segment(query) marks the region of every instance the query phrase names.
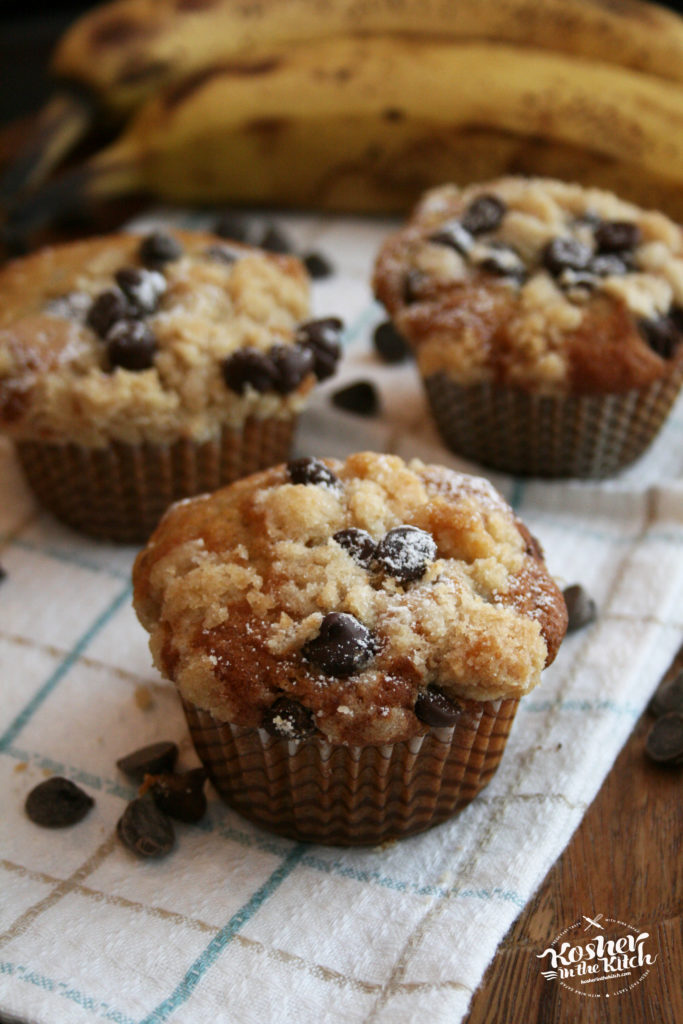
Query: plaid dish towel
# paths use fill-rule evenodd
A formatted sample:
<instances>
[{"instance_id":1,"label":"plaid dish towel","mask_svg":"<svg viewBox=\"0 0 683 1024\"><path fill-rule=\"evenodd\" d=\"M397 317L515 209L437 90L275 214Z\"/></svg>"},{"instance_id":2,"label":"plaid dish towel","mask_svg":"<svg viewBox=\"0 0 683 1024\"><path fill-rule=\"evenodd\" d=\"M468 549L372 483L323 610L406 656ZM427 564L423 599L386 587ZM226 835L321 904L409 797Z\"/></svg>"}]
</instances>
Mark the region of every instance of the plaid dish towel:
<instances>
[{"instance_id":1,"label":"plaid dish towel","mask_svg":"<svg viewBox=\"0 0 683 1024\"><path fill-rule=\"evenodd\" d=\"M160 738L178 741L184 768L197 764L175 693L152 669L146 636L132 612L130 578L134 549L97 544L68 531L36 508L23 483L10 445L0 442L0 561L7 572L0 593L0 1018L36 1024L163 1024L275 1024L329 1021L400 1024L421 1020L458 1024L500 941L562 850L600 786L679 643L683 624L683 404L679 403L650 453L616 480L601 483L524 481L487 473L541 541L559 584L581 582L596 600L600 613L594 624L568 637L540 687L522 701L502 763L491 784L458 817L424 834L379 848L349 850L300 844L262 832L211 796L207 815L199 825L178 825L176 849L163 861L138 861L119 843L114 826L135 790L115 767L116 758ZM431 426L414 365L385 366L373 354L370 333L383 316L370 297L368 274L379 243L393 224L387 221L296 216L278 218L301 249L321 249L334 262L336 274L314 285L315 314L340 314L346 322L346 352L340 376L322 385L301 424L297 454L340 455L361 449L385 450L482 472L446 452ZM22 806L29 790L53 772L71 778L96 799L86 820L68 830L45 831L28 821ZM381 414L373 419L342 412L329 401L332 391L359 379L372 381L380 392Z\"/></svg>"}]
</instances>

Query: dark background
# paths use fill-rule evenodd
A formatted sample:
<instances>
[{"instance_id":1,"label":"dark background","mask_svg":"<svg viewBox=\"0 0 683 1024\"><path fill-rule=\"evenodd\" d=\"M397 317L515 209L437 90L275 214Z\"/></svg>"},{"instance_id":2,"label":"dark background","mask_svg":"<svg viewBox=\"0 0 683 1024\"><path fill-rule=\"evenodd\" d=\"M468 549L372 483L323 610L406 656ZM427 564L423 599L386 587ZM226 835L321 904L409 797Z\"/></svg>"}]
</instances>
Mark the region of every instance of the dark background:
<instances>
[{"instance_id":1,"label":"dark background","mask_svg":"<svg viewBox=\"0 0 683 1024\"><path fill-rule=\"evenodd\" d=\"M75 0L23 0L0 0L0 79L2 83L0 90L0 124L38 110L49 92L49 82L46 69L53 46L65 28L83 12L98 5ZM683 0L670 0L661 4L683 13Z\"/></svg>"}]
</instances>

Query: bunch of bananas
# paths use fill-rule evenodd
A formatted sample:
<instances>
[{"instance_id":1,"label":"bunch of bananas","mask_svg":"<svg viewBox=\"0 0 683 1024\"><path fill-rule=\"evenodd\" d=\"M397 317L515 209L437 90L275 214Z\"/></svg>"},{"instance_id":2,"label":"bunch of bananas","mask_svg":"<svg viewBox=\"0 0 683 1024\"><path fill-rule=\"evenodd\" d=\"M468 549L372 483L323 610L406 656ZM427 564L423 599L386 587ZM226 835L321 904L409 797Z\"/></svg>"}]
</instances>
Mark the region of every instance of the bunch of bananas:
<instances>
[{"instance_id":1,"label":"bunch of bananas","mask_svg":"<svg viewBox=\"0 0 683 1024\"><path fill-rule=\"evenodd\" d=\"M509 173L545 174L605 187L683 220L683 18L657 5L634 0L375 0L118 0L95 9L72 26L56 49L52 69L60 90L42 114L37 135L6 176L1 191L25 222L52 215L62 206L136 191L187 203L259 203L368 212L403 211L425 187L447 180L463 182ZM37 189L40 182L97 117L121 126L118 138L79 167Z\"/></svg>"}]
</instances>

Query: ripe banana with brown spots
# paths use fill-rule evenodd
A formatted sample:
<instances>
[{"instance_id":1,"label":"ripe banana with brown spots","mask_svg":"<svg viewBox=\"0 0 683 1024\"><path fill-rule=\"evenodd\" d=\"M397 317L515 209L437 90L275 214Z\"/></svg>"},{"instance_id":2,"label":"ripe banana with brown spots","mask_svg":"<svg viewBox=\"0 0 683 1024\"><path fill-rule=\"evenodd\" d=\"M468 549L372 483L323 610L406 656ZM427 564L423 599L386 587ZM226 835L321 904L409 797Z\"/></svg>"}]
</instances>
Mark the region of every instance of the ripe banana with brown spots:
<instances>
[{"instance_id":1,"label":"ripe banana with brown spots","mask_svg":"<svg viewBox=\"0 0 683 1024\"><path fill-rule=\"evenodd\" d=\"M667 9L642 0L513 0L250 0L117 0L86 13L65 33L52 58L52 73L61 90L39 118L38 132L0 184L0 193L6 200L42 179L98 115L123 120L161 89L195 77L218 65L235 68L287 52L288 47L346 34L415 36L457 42L489 40L547 50L632 69L683 83L683 19Z\"/></svg>"},{"instance_id":2,"label":"ripe banana with brown spots","mask_svg":"<svg viewBox=\"0 0 683 1024\"><path fill-rule=\"evenodd\" d=\"M488 43L456 43L407 38L340 36L290 48L268 61L214 68L156 96L139 111L120 138L82 168L46 189L23 208L27 220L52 213L59 205L142 190L168 201L191 203L260 203L359 211L404 210L425 187L447 180L462 182L509 172L543 173L613 188L625 196L683 218L683 85L627 69L530 48Z\"/></svg>"}]
</instances>

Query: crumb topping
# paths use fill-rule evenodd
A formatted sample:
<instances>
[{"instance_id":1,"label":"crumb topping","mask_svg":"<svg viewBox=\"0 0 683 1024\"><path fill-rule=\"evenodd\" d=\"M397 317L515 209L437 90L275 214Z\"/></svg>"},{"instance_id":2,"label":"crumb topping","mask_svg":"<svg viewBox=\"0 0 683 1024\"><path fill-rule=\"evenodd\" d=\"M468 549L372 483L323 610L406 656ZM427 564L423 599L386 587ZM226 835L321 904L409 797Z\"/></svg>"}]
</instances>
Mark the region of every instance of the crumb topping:
<instances>
[{"instance_id":1,"label":"crumb topping","mask_svg":"<svg viewBox=\"0 0 683 1024\"><path fill-rule=\"evenodd\" d=\"M135 563L135 611L149 633L156 667L177 684L184 698L224 720L243 725L277 727L269 710L279 698L297 702L322 734L335 743L390 743L423 733L428 726L416 712L427 691L451 702L519 697L538 684L543 667L554 658L566 625L565 602L546 569L538 545L489 482L416 461L407 464L395 456L359 453L344 461L308 459L307 482L292 482L302 474L297 463L276 467L203 497L172 507ZM353 531L363 531L362 551L358 546Z\"/></svg>"},{"instance_id":2,"label":"crumb topping","mask_svg":"<svg viewBox=\"0 0 683 1024\"><path fill-rule=\"evenodd\" d=\"M9 264L0 274L0 428L16 437L101 446L113 439L130 443L175 441L180 435L199 441L213 437L225 425L239 428L247 417L291 416L301 407L317 376L312 346L300 333L309 311L309 284L304 268L295 257L269 254L237 243L224 243L208 233L176 231L144 237L120 234L49 248ZM252 355L248 368L230 364L244 350Z\"/></svg>"},{"instance_id":3,"label":"crumb topping","mask_svg":"<svg viewBox=\"0 0 683 1024\"><path fill-rule=\"evenodd\" d=\"M605 191L539 178L510 177L460 190L450 184L425 193L407 226L388 239L378 255L374 280L375 290L399 328L415 347L423 376L444 370L463 385L487 379L540 392L623 390L644 385L665 374L672 360L683 358L683 237L679 227L659 212L645 211Z\"/></svg>"}]
</instances>

